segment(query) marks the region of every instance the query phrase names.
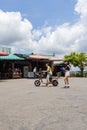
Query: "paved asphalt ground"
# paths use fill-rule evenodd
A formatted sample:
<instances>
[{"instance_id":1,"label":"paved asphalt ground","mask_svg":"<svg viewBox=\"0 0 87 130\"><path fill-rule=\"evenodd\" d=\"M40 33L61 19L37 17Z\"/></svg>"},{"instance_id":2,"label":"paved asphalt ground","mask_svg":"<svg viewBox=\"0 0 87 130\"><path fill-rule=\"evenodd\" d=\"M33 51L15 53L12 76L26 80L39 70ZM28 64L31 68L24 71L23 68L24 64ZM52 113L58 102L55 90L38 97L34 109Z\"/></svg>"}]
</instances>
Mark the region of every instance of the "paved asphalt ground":
<instances>
[{"instance_id":1,"label":"paved asphalt ground","mask_svg":"<svg viewBox=\"0 0 87 130\"><path fill-rule=\"evenodd\" d=\"M59 85L56 87L47 87L43 85L39 87L35 87L33 83L35 79L20 79L4 80L0 80L0 130L87 130L87 78L70 78L70 82L71 86L70 88L63 88L64 85L63 78L59 78Z\"/></svg>"}]
</instances>

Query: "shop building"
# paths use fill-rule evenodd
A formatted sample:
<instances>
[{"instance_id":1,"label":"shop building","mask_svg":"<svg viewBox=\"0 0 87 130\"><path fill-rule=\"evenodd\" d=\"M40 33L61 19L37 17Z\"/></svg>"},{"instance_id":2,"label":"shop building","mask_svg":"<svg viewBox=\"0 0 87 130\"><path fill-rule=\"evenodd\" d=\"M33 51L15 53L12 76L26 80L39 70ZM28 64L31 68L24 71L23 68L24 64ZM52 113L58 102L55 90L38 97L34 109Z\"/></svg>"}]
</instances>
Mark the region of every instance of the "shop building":
<instances>
[{"instance_id":1,"label":"shop building","mask_svg":"<svg viewBox=\"0 0 87 130\"><path fill-rule=\"evenodd\" d=\"M0 79L16 78L33 78L34 76L33 70L36 65L37 71L38 72L40 68L43 70L47 69L46 68L46 63L49 63L52 67L52 69L54 69L52 65L53 63L53 61L58 60L63 60L58 58L57 58L51 55L49 55L51 56L47 55L43 56L45 55L29 54L10 54L7 56L0 56Z\"/></svg>"}]
</instances>

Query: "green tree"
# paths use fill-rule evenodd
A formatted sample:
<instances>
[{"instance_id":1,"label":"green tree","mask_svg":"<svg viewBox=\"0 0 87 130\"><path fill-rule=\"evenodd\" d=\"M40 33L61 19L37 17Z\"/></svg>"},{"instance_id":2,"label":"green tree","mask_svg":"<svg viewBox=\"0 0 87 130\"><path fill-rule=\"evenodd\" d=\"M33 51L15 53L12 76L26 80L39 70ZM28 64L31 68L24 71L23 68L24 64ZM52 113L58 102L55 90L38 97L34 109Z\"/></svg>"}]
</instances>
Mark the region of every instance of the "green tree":
<instances>
[{"instance_id":1,"label":"green tree","mask_svg":"<svg viewBox=\"0 0 87 130\"><path fill-rule=\"evenodd\" d=\"M65 61L68 61L76 67L80 67L79 68L81 71L81 76L83 76L83 72L85 67L87 63L87 57L86 53L82 52L81 53L71 52L71 54L69 55L65 55L64 58Z\"/></svg>"}]
</instances>

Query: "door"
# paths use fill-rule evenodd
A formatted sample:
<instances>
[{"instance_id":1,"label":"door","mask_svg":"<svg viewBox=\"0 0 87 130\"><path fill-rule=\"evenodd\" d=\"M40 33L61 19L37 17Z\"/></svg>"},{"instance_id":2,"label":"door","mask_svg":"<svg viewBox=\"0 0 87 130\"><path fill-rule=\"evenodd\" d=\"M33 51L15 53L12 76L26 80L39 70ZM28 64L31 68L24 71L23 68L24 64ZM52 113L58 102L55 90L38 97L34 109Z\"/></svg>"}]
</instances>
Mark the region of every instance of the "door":
<instances>
[{"instance_id":1,"label":"door","mask_svg":"<svg viewBox=\"0 0 87 130\"><path fill-rule=\"evenodd\" d=\"M24 66L23 71L23 77L26 77L27 79L28 75L28 66Z\"/></svg>"}]
</instances>

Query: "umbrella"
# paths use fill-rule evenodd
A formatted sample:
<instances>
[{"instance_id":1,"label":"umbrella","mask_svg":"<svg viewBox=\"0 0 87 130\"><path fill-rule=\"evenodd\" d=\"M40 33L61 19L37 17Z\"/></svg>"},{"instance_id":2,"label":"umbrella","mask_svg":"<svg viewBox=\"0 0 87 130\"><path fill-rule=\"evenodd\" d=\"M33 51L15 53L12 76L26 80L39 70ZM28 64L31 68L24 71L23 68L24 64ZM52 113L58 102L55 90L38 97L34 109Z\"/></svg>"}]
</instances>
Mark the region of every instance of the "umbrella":
<instances>
[{"instance_id":1,"label":"umbrella","mask_svg":"<svg viewBox=\"0 0 87 130\"><path fill-rule=\"evenodd\" d=\"M8 54L4 52L0 52L0 56L8 56Z\"/></svg>"}]
</instances>

